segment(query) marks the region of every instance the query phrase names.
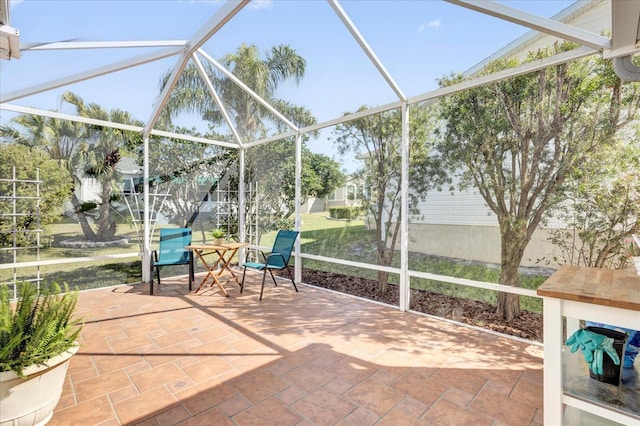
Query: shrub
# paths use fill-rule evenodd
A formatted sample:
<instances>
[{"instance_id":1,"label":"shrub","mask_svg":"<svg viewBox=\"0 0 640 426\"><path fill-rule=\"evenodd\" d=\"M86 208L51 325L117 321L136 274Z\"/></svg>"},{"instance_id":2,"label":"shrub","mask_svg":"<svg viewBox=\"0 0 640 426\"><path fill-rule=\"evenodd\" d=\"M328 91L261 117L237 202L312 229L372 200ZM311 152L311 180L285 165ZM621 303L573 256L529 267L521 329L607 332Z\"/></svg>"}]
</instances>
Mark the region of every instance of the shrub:
<instances>
[{"instance_id":1,"label":"shrub","mask_svg":"<svg viewBox=\"0 0 640 426\"><path fill-rule=\"evenodd\" d=\"M60 286L55 283L48 288L39 290L29 283L21 283L19 287L19 299L14 305L10 298L10 293L7 285L0 286L0 372L13 371L22 376L23 369L31 365L43 363L49 359L64 352L76 344L77 339L82 327L80 320L74 318L74 312L78 296L78 291L70 292L65 284L65 293L61 293Z\"/></svg>"},{"instance_id":2,"label":"shrub","mask_svg":"<svg viewBox=\"0 0 640 426\"><path fill-rule=\"evenodd\" d=\"M338 219L343 219L352 220L357 218L361 210L357 207L336 207L329 209L329 214L331 218Z\"/></svg>"}]
</instances>

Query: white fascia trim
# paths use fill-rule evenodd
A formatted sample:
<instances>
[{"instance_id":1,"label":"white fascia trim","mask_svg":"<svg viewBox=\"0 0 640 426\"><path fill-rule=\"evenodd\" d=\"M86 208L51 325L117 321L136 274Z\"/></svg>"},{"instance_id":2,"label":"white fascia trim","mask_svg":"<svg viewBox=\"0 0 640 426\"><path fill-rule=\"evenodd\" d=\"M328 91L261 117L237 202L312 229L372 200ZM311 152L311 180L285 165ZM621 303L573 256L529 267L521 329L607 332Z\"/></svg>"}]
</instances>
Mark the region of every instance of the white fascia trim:
<instances>
[{"instance_id":1,"label":"white fascia trim","mask_svg":"<svg viewBox=\"0 0 640 426\"><path fill-rule=\"evenodd\" d=\"M589 47L580 47L580 48L565 52L516 67L466 81L409 98L409 103L412 104L434 99L453 94L462 91L516 76L525 74L556 65L593 55L599 52Z\"/></svg>"},{"instance_id":2,"label":"white fascia trim","mask_svg":"<svg viewBox=\"0 0 640 426\"><path fill-rule=\"evenodd\" d=\"M192 54L192 59L196 66L198 72L200 76L205 83L210 94L213 98L216 104L220 110L228 126L239 146L242 147L243 145L242 141L227 111L207 74L206 73L203 66L196 53Z\"/></svg>"},{"instance_id":3,"label":"white fascia trim","mask_svg":"<svg viewBox=\"0 0 640 426\"><path fill-rule=\"evenodd\" d=\"M526 48L547 35L536 30L531 30L500 49L465 71L462 75L471 76L483 70L488 63L500 58L513 56L516 53ZM598 0L586 3L576 2L571 5L552 17L551 19L561 22L564 22L572 17L586 12L598 4Z\"/></svg>"},{"instance_id":4,"label":"white fascia trim","mask_svg":"<svg viewBox=\"0 0 640 426\"><path fill-rule=\"evenodd\" d=\"M337 0L327 0L332 8L363 50L369 59L370 59L400 100L406 101L407 98L375 53L346 13Z\"/></svg>"},{"instance_id":5,"label":"white fascia trim","mask_svg":"<svg viewBox=\"0 0 640 426\"><path fill-rule=\"evenodd\" d=\"M617 49L603 52L602 57L605 59L612 59L618 57L640 54L640 42L635 46L629 46L622 48Z\"/></svg>"},{"instance_id":6,"label":"white fascia trim","mask_svg":"<svg viewBox=\"0 0 640 426\"><path fill-rule=\"evenodd\" d=\"M568 40L599 50L611 48L611 40L607 37L550 19L516 9L488 0L479 1L469 0L444 0L450 3L492 16L527 27Z\"/></svg>"},{"instance_id":7,"label":"white fascia trim","mask_svg":"<svg viewBox=\"0 0 640 426\"><path fill-rule=\"evenodd\" d=\"M161 50L161 51L143 55L123 61L90 70L33 86L4 94L0 94L0 103L8 102L25 97L60 87L83 81L111 73L134 67L140 65L169 57L180 53L184 49L175 47Z\"/></svg>"},{"instance_id":8,"label":"white fascia trim","mask_svg":"<svg viewBox=\"0 0 640 426\"><path fill-rule=\"evenodd\" d=\"M299 128L278 111L265 100L255 92L228 70L203 50L199 48L198 52L228 78L231 80L243 90L261 104L293 130L298 132Z\"/></svg>"},{"instance_id":9,"label":"white fascia trim","mask_svg":"<svg viewBox=\"0 0 640 426\"><path fill-rule=\"evenodd\" d=\"M125 124L121 123L117 123L86 117L77 116L58 112L15 105L4 103L0 103L0 110L10 111L25 114L30 114L82 123L99 126L137 132L141 132L143 127ZM214 145L237 149L237 145L227 142L193 136L158 130L152 130L151 135L177 139L182 140Z\"/></svg>"},{"instance_id":10,"label":"white fascia trim","mask_svg":"<svg viewBox=\"0 0 640 426\"><path fill-rule=\"evenodd\" d=\"M21 47L21 51L34 51L57 50L99 49L108 48L148 48L185 46L187 42L186 40L162 40L158 41L104 41L82 42L56 42L38 45L31 47Z\"/></svg>"}]
</instances>

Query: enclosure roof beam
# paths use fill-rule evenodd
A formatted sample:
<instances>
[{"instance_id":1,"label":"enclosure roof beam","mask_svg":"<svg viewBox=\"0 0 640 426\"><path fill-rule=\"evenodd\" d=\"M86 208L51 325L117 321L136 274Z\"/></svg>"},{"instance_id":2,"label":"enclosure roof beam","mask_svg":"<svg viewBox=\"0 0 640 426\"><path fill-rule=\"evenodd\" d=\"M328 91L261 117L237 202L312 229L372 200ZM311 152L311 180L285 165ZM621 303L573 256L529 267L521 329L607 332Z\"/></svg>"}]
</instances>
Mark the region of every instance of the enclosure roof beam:
<instances>
[{"instance_id":1,"label":"enclosure roof beam","mask_svg":"<svg viewBox=\"0 0 640 426\"><path fill-rule=\"evenodd\" d=\"M20 49L22 51L66 50L95 49L118 48L147 48L170 47L185 47L187 40L159 40L157 41L101 41L79 42L75 41L57 42L38 44L31 43L21 44Z\"/></svg>"},{"instance_id":2,"label":"enclosure roof beam","mask_svg":"<svg viewBox=\"0 0 640 426\"><path fill-rule=\"evenodd\" d=\"M139 126L130 125L126 124L107 121L86 117L76 116L55 111L43 110L34 108L15 105L4 103L0 103L0 110L10 111L25 114L30 114L58 119L65 120L103 127L119 129L127 131L140 132L144 129ZM196 142L232 148L238 148L235 144L228 142L181 134L166 131L152 130L151 135L163 137Z\"/></svg>"},{"instance_id":3,"label":"enclosure roof beam","mask_svg":"<svg viewBox=\"0 0 640 426\"><path fill-rule=\"evenodd\" d=\"M346 13L337 0L327 0L332 8L363 50L368 57L373 63L400 100L406 100L407 98L402 91L398 84L394 80L381 61L370 46Z\"/></svg>"},{"instance_id":4,"label":"enclosure roof beam","mask_svg":"<svg viewBox=\"0 0 640 426\"><path fill-rule=\"evenodd\" d=\"M597 53L594 49L587 47L580 48L565 52L516 67L449 86L408 98L409 105L429 101L434 101L442 97L490 83L536 71L552 66L587 57ZM401 101L394 102L351 114L346 114L341 117L301 128L300 133L308 133L364 117L399 108L403 105ZM295 132L289 132L244 144L249 147L288 137L295 136Z\"/></svg>"},{"instance_id":5,"label":"enclosure roof beam","mask_svg":"<svg viewBox=\"0 0 640 426\"><path fill-rule=\"evenodd\" d=\"M155 103L150 116L146 123L143 132L143 137L149 136L151 130L155 125L170 96L177 82L192 54L239 12L250 0L228 0L195 34L186 45L183 53L173 68L169 77L166 82L162 91Z\"/></svg>"},{"instance_id":6,"label":"enclosure roof beam","mask_svg":"<svg viewBox=\"0 0 640 426\"><path fill-rule=\"evenodd\" d=\"M58 79L0 95L0 102L8 102L28 96L94 78L100 76L141 65L178 54L182 51L182 47L172 47L155 52L139 56L122 61Z\"/></svg>"},{"instance_id":7,"label":"enclosure roof beam","mask_svg":"<svg viewBox=\"0 0 640 426\"><path fill-rule=\"evenodd\" d=\"M196 53L192 54L192 59L196 66L198 72L200 76L205 83L210 94L214 100L224 118L224 119L238 144L241 148L243 144L242 140L236 129L234 124L231 119L228 113L212 83Z\"/></svg>"},{"instance_id":8,"label":"enclosure roof beam","mask_svg":"<svg viewBox=\"0 0 640 426\"><path fill-rule=\"evenodd\" d=\"M410 104L436 99L462 91L503 80L513 77L537 71L553 66L590 56L599 53L592 48L583 46L579 48L537 60L522 65L479 77L449 86L408 98Z\"/></svg>"},{"instance_id":9,"label":"enclosure roof beam","mask_svg":"<svg viewBox=\"0 0 640 426\"><path fill-rule=\"evenodd\" d=\"M304 127L299 130L301 134L313 132L321 129L364 117L400 108L402 105L402 101L395 101L395 102L368 109L367 110L354 113L346 114L341 117L324 122ZM297 132L293 131L288 131L290 132L283 133L258 140L250 142L245 144L245 148L248 148L266 143L283 139L290 137L296 136Z\"/></svg>"},{"instance_id":10,"label":"enclosure roof beam","mask_svg":"<svg viewBox=\"0 0 640 426\"><path fill-rule=\"evenodd\" d=\"M584 46L588 46L598 50L609 49L611 46L611 40L607 37L551 19L545 18L489 0L478 1L470 0L444 0L450 3L492 16L546 33L567 40L571 40Z\"/></svg>"},{"instance_id":11,"label":"enclosure roof beam","mask_svg":"<svg viewBox=\"0 0 640 426\"><path fill-rule=\"evenodd\" d=\"M298 131L299 128L259 95L216 60L207 53L201 49L197 52L203 56L222 73L263 106L282 121L294 131Z\"/></svg>"}]
</instances>

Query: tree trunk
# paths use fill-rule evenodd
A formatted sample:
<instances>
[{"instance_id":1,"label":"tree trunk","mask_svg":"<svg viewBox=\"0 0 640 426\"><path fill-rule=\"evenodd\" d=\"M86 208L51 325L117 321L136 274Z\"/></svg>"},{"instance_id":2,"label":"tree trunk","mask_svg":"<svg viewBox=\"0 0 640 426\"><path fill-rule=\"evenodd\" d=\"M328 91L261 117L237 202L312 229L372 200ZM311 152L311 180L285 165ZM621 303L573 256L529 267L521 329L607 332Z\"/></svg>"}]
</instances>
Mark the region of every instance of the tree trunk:
<instances>
[{"instance_id":1,"label":"tree trunk","mask_svg":"<svg viewBox=\"0 0 640 426\"><path fill-rule=\"evenodd\" d=\"M499 292L498 297L496 314L501 318L510 321L518 317L520 313L520 300L519 295L510 293ZM500 284L510 285L515 287L519 287L520 283L518 272L518 264L515 268L511 265L503 265L500 276Z\"/></svg>"},{"instance_id":2,"label":"tree trunk","mask_svg":"<svg viewBox=\"0 0 640 426\"><path fill-rule=\"evenodd\" d=\"M99 212L97 223L98 228L97 231L96 241L111 241L115 234L115 227L110 214L110 204L111 190L109 185L111 180L107 178L102 180L101 184L102 188L101 199L100 205L98 206Z\"/></svg>"},{"instance_id":3,"label":"tree trunk","mask_svg":"<svg viewBox=\"0 0 640 426\"><path fill-rule=\"evenodd\" d=\"M526 226L501 226L501 271L499 283L515 287L520 287L520 279L518 271L526 247L528 242ZM498 296L496 315L508 321L512 320L519 316L520 312L520 300L519 295L508 293L500 292Z\"/></svg>"},{"instance_id":4,"label":"tree trunk","mask_svg":"<svg viewBox=\"0 0 640 426\"><path fill-rule=\"evenodd\" d=\"M74 191L71 195L71 202L73 206L80 225L85 239L89 241L96 241L96 235L91 227L85 214L82 209L82 205Z\"/></svg>"},{"instance_id":5,"label":"tree trunk","mask_svg":"<svg viewBox=\"0 0 640 426\"><path fill-rule=\"evenodd\" d=\"M378 280L378 285L377 290L379 294L385 294L387 290L388 286L388 282L389 272L385 271L379 271L377 272Z\"/></svg>"}]
</instances>

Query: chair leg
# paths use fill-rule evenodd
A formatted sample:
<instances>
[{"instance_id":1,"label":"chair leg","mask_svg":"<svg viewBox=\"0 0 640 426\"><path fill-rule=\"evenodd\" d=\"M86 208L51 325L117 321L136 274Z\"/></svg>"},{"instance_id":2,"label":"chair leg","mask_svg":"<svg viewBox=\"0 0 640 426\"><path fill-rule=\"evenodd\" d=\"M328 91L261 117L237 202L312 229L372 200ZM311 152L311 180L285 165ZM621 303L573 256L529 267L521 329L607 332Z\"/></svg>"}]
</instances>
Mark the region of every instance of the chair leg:
<instances>
[{"instance_id":1,"label":"chair leg","mask_svg":"<svg viewBox=\"0 0 640 426\"><path fill-rule=\"evenodd\" d=\"M298 292L298 290L295 283L294 279L288 266L285 267L285 268L291 280L293 285L296 292Z\"/></svg>"},{"instance_id":2,"label":"chair leg","mask_svg":"<svg viewBox=\"0 0 640 426\"><path fill-rule=\"evenodd\" d=\"M246 270L246 266L244 266L243 274L242 279L240 286L240 293L244 292L243 291L244 282L245 278Z\"/></svg>"},{"instance_id":3,"label":"chair leg","mask_svg":"<svg viewBox=\"0 0 640 426\"><path fill-rule=\"evenodd\" d=\"M261 301L262 299L264 287L266 277L266 273L268 268L265 268L263 274L261 289L260 296L259 300Z\"/></svg>"},{"instance_id":4,"label":"chair leg","mask_svg":"<svg viewBox=\"0 0 640 426\"><path fill-rule=\"evenodd\" d=\"M277 287L277 283L275 278L270 268L269 271L269 272L271 276L275 286Z\"/></svg>"},{"instance_id":5,"label":"chair leg","mask_svg":"<svg viewBox=\"0 0 640 426\"><path fill-rule=\"evenodd\" d=\"M150 282L149 280L150 287L149 292L150 290L150 295L152 295L154 294L153 289L154 291L153 286L154 282L153 275L155 267L154 264L153 257L151 258L150 273Z\"/></svg>"},{"instance_id":6,"label":"chair leg","mask_svg":"<svg viewBox=\"0 0 640 426\"><path fill-rule=\"evenodd\" d=\"M192 284L195 279L194 264L193 255L191 250L189 253L189 291L193 290L192 289Z\"/></svg>"}]
</instances>

